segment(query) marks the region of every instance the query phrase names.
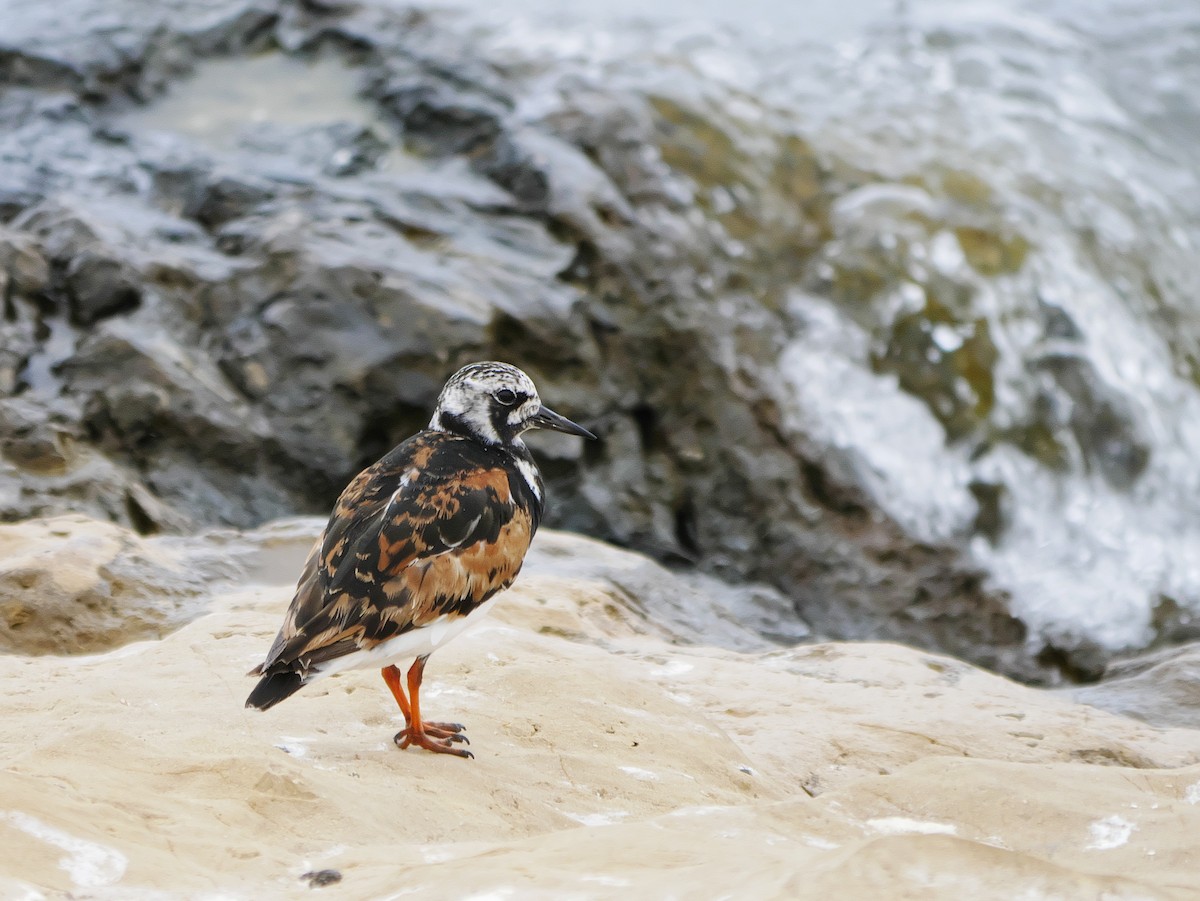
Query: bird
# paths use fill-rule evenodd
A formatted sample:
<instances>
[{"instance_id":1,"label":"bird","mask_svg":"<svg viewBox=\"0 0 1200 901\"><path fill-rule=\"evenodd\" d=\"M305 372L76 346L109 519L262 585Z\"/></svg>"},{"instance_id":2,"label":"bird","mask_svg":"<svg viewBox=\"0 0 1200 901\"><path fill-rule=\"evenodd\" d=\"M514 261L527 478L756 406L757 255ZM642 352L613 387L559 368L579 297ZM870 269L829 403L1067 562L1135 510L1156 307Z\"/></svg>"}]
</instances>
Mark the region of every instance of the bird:
<instances>
[{"instance_id":1,"label":"bird","mask_svg":"<svg viewBox=\"0 0 1200 901\"><path fill-rule=\"evenodd\" d=\"M348 670L378 667L404 718L406 727L393 737L399 749L415 746L439 753L472 758L462 724L425 721L418 698L428 656L462 631L471 617L480 618L517 576L545 509L544 481L521 435L539 427L595 440L595 434L543 405L531 377L513 365L488 360L464 366L452 375L441 390L430 423L356 476L342 492L324 529L307 558L282 625L263 662L248 673L260 677L245 706L266 711L315 680ZM406 696L397 664L409 660Z\"/></svg>"}]
</instances>

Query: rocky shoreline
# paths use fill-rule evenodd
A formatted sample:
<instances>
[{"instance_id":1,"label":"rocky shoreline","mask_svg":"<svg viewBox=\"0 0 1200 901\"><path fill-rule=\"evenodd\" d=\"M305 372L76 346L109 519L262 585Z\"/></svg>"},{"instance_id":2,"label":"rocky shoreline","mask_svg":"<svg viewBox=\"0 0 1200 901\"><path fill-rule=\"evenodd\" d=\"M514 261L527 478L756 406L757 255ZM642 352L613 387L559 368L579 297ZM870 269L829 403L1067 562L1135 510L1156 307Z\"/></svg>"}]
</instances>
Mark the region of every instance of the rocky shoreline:
<instances>
[{"instance_id":1,"label":"rocky shoreline","mask_svg":"<svg viewBox=\"0 0 1200 901\"><path fill-rule=\"evenodd\" d=\"M792 605L776 634L899 641L950 654L1035 684L1096 679L1114 654L1196 638L1193 589L1177 559L1190 545L1186 525L1154 539L1165 519L1137 498L1164 477L1133 402L1090 361L1084 331L1066 308L1043 302L1034 226L1026 199L974 172L931 170L919 159L907 175L863 166L827 121L803 133L777 109L667 53L660 78L635 63L591 66L524 53L452 16L378 5L229 0L219 3L74 0L16 18L0 41L0 389L0 519L82 512L151 534L252 526L287 514L323 512L349 476L422 423L439 383L462 362L495 356L525 367L552 400L603 437L585 450L549 441L537 447L556 499L551 522L726 579L770 585ZM1072 555L1112 553L1141 537L1163 559L1104 560L1094 582L1079 587ZM1117 539L1053 517L1103 502L1131 534ZM1015 339L1035 326L1045 334L1028 348ZM1119 504L1147 511L1140 525Z\"/></svg>"},{"instance_id":2,"label":"rocky shoreline","mask_svg":"<svg viewBox=\"0 0 1200 901\"><path fill-rule=\"evenodd\" d=\"M612 41L515 24L508 30L374 0L69 0L8 6L0 39L0 723L1 895L24 898L295 897L664 897L1193 899L1200 879L1193 838L1200 823L1200 576L1190 562L1200 537L1200 332L1196 327L1194 92L1200 18L1186 2L1155 0L1133 18L1116 6L1069 30L1037 18L903 20L850 46L747 55L725 36L628 31ZM490 357L521 365L553 406L600 434L589 444L533 438L553 502L523 575L492 616L433 660L426 712L467 722L477 759L467 763L394 748L395 712L373 674L339 675L265 715L243 710L247 669L261 658L321 520L350 475L426 422L436 389L459 364Z\"/></svg>"}]
</instances>

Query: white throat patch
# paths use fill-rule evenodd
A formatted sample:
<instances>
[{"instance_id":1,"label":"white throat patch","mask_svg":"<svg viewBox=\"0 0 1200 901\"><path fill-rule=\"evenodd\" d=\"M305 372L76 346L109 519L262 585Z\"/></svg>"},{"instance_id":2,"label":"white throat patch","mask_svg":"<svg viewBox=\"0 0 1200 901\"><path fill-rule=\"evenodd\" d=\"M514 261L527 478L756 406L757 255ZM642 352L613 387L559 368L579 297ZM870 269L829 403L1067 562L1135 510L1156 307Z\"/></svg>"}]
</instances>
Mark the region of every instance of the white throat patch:
<instances>
[{"instance_id":1,"label":"white throat patch","mask_svg":"<svg viewBox=\"0 0 1200 901\"><path fill-rule=\"evenodd\" d=\"M535 465L531 462L525 459L518 457L515 462L518 470L532 493L540 504L543 500L543 496L539 486L538 472Z\"/></svg>"}]
</instances>

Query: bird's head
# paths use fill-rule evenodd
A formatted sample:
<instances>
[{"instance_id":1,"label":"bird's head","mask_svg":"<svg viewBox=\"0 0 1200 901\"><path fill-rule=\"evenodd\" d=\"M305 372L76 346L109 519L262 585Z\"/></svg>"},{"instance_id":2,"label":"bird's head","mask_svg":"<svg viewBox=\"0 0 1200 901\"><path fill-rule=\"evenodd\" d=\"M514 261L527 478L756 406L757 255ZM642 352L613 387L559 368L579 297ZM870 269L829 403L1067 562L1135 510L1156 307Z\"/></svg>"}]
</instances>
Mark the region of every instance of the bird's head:
<instances>
[{"instance_id":1,"label":"bird's head","mask_svg":"<svg viewBox=\"0 0 1200 901\"><path fill-rule=\"evenodd\" d=\"M531 379L520 369L501 362L480 362L465 366L453 375L442 388L429 428L464 435L488 444L505 445L517 442L524 431L534 428L545 428L587 438L596 438L591 432L544 406Z\"/></svg>"}]
</instances>

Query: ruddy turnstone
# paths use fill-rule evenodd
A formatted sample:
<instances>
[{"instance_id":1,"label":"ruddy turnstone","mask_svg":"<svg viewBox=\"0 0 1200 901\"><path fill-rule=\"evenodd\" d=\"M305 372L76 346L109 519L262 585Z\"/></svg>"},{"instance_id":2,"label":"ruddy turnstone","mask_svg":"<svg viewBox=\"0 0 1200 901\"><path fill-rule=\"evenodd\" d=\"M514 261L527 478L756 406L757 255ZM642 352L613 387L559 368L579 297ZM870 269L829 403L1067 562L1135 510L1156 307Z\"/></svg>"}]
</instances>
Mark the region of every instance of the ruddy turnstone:
<instances>
[{"instance_id":1,"label":"ruddy turnstone","mask_svg":"<svg viewBox=\"0 0 1200 901\"><path fill-rule=\"evenodd\" d=\"M429 425L358 475L344 490L325 529L308 556L282 626L264 662L249 673L261 677L245 706L266 710L316 679L350 669L378 666L407 723L393 739L401 749L414 745L439 753L474 756L453 744L467 741L459 724L424 721L418 695L428 655L462 631L471 615L484 613L517 576L544 509L544 484L521 435L531 428L545 428L593 439L592 433L542 405L532 380L518 368L499 362L480 362L461 368L444 386ZM407 698L396 662L415 659L407 673Z\"/></svg>"}]
</instances>

